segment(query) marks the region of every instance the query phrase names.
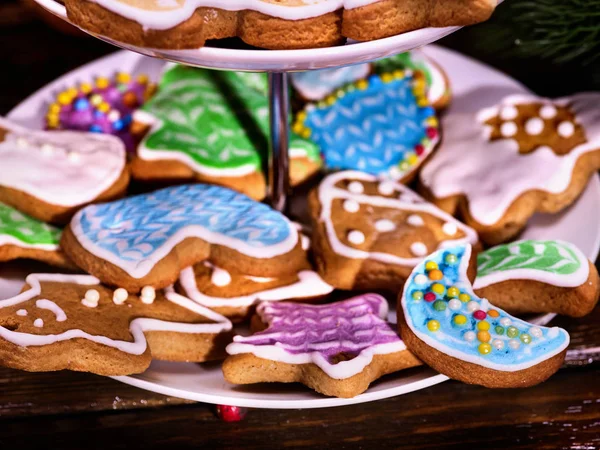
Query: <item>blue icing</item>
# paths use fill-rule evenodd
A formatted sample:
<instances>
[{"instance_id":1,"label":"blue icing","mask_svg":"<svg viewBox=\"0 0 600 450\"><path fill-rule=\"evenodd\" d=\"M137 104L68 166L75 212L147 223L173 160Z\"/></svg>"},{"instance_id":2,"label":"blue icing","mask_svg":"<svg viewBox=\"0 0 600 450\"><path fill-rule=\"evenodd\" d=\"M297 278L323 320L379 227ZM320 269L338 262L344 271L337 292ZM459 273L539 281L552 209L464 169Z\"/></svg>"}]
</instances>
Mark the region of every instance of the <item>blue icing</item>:
<instances>
[{"instance_id":1,"label":"blue icing","mask_svg":"<svg viewBox=\"0 0 600 450\"><path fill-rule=\"evenodd\" d=\"M385 173L396 166L415 150L415 146L423 142L427 137L425 120L435 115L435 111L430 106L420 107L413 92L413 77L394 78L385 84L379 76L370 76L366 89L350 89L340 98L330 105L320 103L317 107L308 108L304 126L311 130L311 139L319 145L327 167L331 169L356 169L376 175Z\"/></svg>"},{"instance_id":2,"label":"blue icing","mask_svg":"<svg viewBox=\"0 0 600 450\"><path fill-rule=\"evenodd\" d=\"M287 218L280 213L243 195L223 187L199 184L172 187L108 203L89 206L80 211L73 222L73 231L79 240L88 250L128 271L133 275L142 276L154 266L146 262L149 258L153 264L169 252L171 248L187 236L197 236L211 243L222 244L248 255L258 257L270 257L290 251L297 243L297 233Z\"/></svg>"},{"instance_id":3,"label":"blue icing","mask_svg":"<svg viewBox=\"0 0 600 450\"><path fill-rule=\"evenodd\" d=\"M471 248L463 245L439 251L428 257L414 269L405 287L402 303L407 321L413 332L426 343L440 351L463 360L497 370L510 371L525 369L553 356L566 348L569 342L569 336L566 331L557 327L550 328L533 325L512 316L475 295L466 274ZM479 347L484 343L478 339L478 322L489 322L489 353L482 354ZM441 281L430 280L425 265L433 260L444 275ZM448 294L448 287L457 287L461 293L471 296L469 300L450 303L451 299ZM431 288L436 283L444 285L446 291L442 294L436 294ZM468 319L464 325L455 324L454 319L456 315L463 315ZM431 331L427 324L432 320L438 321L441 327L436 331ZM478 310L486 311L486 316L481 320L477 319L473 312ZM424 297L428 292L435 295L435 301L427 301ZM448 262L448 255L456 255L456 262ZM498 318L488 314L491 310L498 311ZM438 305L438 311L434 306L437 301L441 301Z\"/></svg>"}]
</instances>

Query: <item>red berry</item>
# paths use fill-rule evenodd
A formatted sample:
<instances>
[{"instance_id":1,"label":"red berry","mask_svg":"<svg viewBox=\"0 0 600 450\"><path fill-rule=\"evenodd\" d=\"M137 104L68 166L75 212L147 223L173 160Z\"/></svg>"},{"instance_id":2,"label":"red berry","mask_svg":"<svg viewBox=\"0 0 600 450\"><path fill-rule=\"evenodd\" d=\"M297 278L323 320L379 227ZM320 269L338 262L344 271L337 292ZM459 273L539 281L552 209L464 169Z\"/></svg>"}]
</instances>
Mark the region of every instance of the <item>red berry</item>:
<instances>
[{"instance_id":1,"label":"red berry","mask_svg":"<svg viewBox=\"0 0 600 450\"><path fill-rule=\"evenodd\" d=\"M217 405L216 409L218 417L222 420L226 422L236 422L240 421L244 418L247 413L247 408L244 408L235 406L221 405Z\"/></svg>"},{"instance_id":2,"label":"red berry","mask_svg":"<svg viewBox=\"0 0 600 450\"><path fill-rule=\"evenodd\" d=\"M478 320L483 320L485 319L487 315L484 311L480 310L478 310L473 313L474 318Z\"/></svg>"},{"instance_id":3,"label":"red berry","mask_svg":"<svg viewBox=\"0 0 600 450\"><path fill-rule=\"evenodd\" d=\"M424 295L424 297L425 301L430 302L436 300L436 296L434 293L430 292L429 292Z\"/></svg>"},{"instance_id":4,"label":"red berry","mask_svg":"<svg viewBox=\"0 0 600 450\"><path fill-rule=\"evenodd\" d=\"M436 128L430 127L428 128L427 128L426 132L429 139L433 139L437 137L438 133Z\"/></svg>"},{"instance_id":5,"label":"red berry","mask_svg":"<svg viewBox=\"0 0 600 450\"><path fill-rule=\"evenodd\" d=\"M418 156L422 155L422 154L424 151L425 150L423 145L421 144L416 144L415 147L415 152Z\"/></svg>"}]
</instances>

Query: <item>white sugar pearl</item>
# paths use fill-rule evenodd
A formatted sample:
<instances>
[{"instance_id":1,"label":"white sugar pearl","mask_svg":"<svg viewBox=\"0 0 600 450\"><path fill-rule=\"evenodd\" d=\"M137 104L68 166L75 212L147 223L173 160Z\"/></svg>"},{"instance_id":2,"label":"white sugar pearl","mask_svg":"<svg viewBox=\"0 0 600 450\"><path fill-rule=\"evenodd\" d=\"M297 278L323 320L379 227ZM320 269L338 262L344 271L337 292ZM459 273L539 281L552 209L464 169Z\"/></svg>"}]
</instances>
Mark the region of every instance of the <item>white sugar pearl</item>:
<instances>
[{"instance_id":1,"label":"white sugar pearl","mask_svg":"<svg viewBox=\"0 0 600 450\"><path fill-rule=\"evenodd\" d=\"M355 213L359 211L360 207L359 203L354 200L348 199L350 200L346 200L343 202L343 206L344 210L350 213Z\"/></svg>"},{"instance_id":2,"label":"white sugar pearl","mask_svg":"<svg viewBox=\"0 0 600 450\"><path fill-rule=\"evenodd\" d=\"M352 181L348 186L348 190L352 193L357 194L361 194L364 192L364 188L363 184L357 181Z\"/></svg>"},{"instance_id":3,"label":"white sugar pearl","mask_svg":"<svg viewBox=\"0 0 600 450\"><path fill-rule=\"evenodd\" d=\"M478 302L474 301L469 301L467 304L467 311L471 313L480 309L480 306Z\"/></svg>"},{"instance_id":4,"label":"white sugar pearl","mask_svg":"<svg viewBox=\"0 0 600 450\"><path fill-rule=\"evenodd\" d=\"M117 110L111 110L107 116L107 117L110 122L115 122L120 119L121 115L119 111Z\"/></svg>"},{"instance_id":5,"label":"white sugar pearl","mask_svg":"<svg viewBox=\"0 0 600 450\"><path fill-rule=\"evenodd\" d=\"M394 183L390 181L382 181L378 186L378 192L383 195L389 195L393 194L395 190Z\"/></svg>"},{"instance_id":6,"label":"white sugar pearl","mask_svg":"<svg viewBox=\"0 0 600 450\"><path fill-rule=\"evenodd\" d=\"M113 302L118 305L120 305L124 303L127 299L129 295L126 289L122 288L119 288L114 291L113 296Z\"/></svg>"},{"instance_id":7,"label":"white sugar pearl","mask_svg":"<svg viewBox=\"0 0 600 450\"><path fill-rule=\"evenodd\" d=\"M28 313L27 310L23 309L20 309L15 313L19 316L27 316Z\"/></svg>"},{"instance_id":8,"label":"white sugar pearl","mask_svg":"<svg viewBox=\"0 0 600 450\"><path fill-rule=\"evenodd\" d=\"M414 280L413 280L415 284L419 285L423 285L427 283L428 283L428 277L423 274L419 274L415 276Z\"/></svg>"},{"instance_id":9,"label":"white sugar pearl","mask_svg":"<svg viewBox=\"0 0 600 450\"><path fill-rule=\"evenodd\" d=\"M357 245L359 245L365 242L365 236L361 231L355 230L351 230L348 234L347 238L350 243Z\"/></svg>"},{"instance_id":10,"label":"white sugar pearl","mask_svg":"<svg viewBox=\"0 0 600 450\"><path fill-rule=\"evenodd\" d=\"M216 286L221 287L226 286L230 284L232 280L231 276L229 272L223 269L214 267L212 273L211 278L211 282Z\"/></svg>"},{"instance_id":11,"label":"white sugar pearl","mask_svg":"<svg viewBox=\"0 0 600 450\"><path fill-rule=\"evenodd\" d=\"M41 318L37 318L33 323L34 326L39 328L43 327L44 323L42 319Z\"/></svg>"},{"instance_id":12,"label":"white sugar pearl","mask_svg":"<svg viewBox=\"0 0 600 450\"><path fill-rule=\"evenodd\" d=\"M428 250L425 244L421 242L416 242L411 244L410 249L412 253L416 256L423 256L427 255L428 251Z\"/></svg>"},{"instance_id":13,"label":"white sugar pearl","mask_svg":"<svg viewBox=\"0 0 600 450\"><path fill-rule=\"evenodd\" d=\"M54 150L54 146L50 144L44 144L40 147L41 153L48 156L53 154Z\"/></svg>"},{"instance_id":14,"label":"white sugar pearl","mask_svg":"<svg viewBox=\"0 0 600 450\"><path fill-rule=\"evenodd\" d=\"M538 327L532 327L529 329L529 333L532 337L536 338L540 338L544 335L543 334L542 330Z\"/></svg>"},{"instance_id":15,"label":"white sugar pearl","mask_svg":"<svg viewBox=\"0 0 600 450\"><path fill-rule=\"evenodd\" d=\"M564 138L568 138L572 136L575 132L575 127L573 123L568 121L562 121L558 126L557 131L560 136Z\"/></svg>"},{"instance_id":16,"label":"white sugar pearl","mask_svg":"<svg viewBox=\"0 0 600 450\"><path fill-rule=\"evenodd\" d=\"M542 133L545 125L543 120L539 118L535 117L537 118L532 118L527 121L525 125L525 130L528 135L536 136Z\"/></svg>"},{"instance_id":17,"label":"white sugar pearl","mask_svg":"<svg viewBox=\"0 0 600 450\"><path fill-rule=\"evenodd\" d=\"M504 347L504 342L501 340L499 339L495 339L492 341L492 345L498 350L502 350Z\"/></svg>"},{"instance_id":18,"label":"white sugar pearl","mask_svg":"<svg viewBox=\"0 0 600 450\"><path fill-rule=\"evenodd\" d=\"M68 160L73 163L76 163L80 162L81 158L81 155L77 152L69 152L67 155Z\"/></svg>"},{"instance_id":19,"label":"white sugar pearl","mask_svg":"<svg viewBox=\"0 0 600 450\"><path fill-rule=\"evenodd\" d=\"M499 324L505 327L511 325L512 321L508 318L507 317L500 319Z\"/></svg>"},{"instance_id":20,"label":"white sugar pearl","mask_svg":"<svg viewBox=\"0 0 600 450\"><path fill-rule=\"evenodd\" d=\"M16 143L17 147L24 149L28 147L29 143L28 143L27 139L23 138L24 137L20 137L16 139Z\"/></svg>"},{"instance_id":21,"label":"white sugar pearl","mask_svg":"<svg viewBox=\"0 0 600 450\"><path fill-rule=\"evenodd\" d=\"M503 107L500 113L500 118L503 120L511 120L515 119L518 115L518 111L516 107L512 105L508 105Z\"/></svg>"},{"instance_id":22,"label":"white sugar pearl","mask_svg":"<svg viewBox=\"0 0 600 450\"><path fill-rule=\"evenodd\" d=\"M511 339L508 343L509 347L513 350L517 350L519 349L521 344L520 343L519 341L515 339Z\"/></svg>"},{"instance_id":23,"label":"white sugar pearl","mask_svg":"<svg viewBox=\"0 0 600 450\"><path fill-rule=\"evenodd\" d=\"M500 130L501 135L506 138L514 136L517 132L517 125L513 122L506 122L501 125Z\"/></svg>"},{"instance_id":24,"label":"white sugar pearl","mask_svg":"<svg viewBox=\"0 0 600 450\"><path fill-rule=\"evenodd\" d=\"M450 310L458 311L459 310L462 308L462 303L460 300L456 299L452 299L448 302L448 306Z\"/></svg>"},{"instance_id":25,"label":"white sugar pearl","mask_svg":"<svg viewBox=\"0 0 600 450\"><path fill-rule=\"evenodd\" d=\"M449 236L453 236L457 234L458 229L457 225L455 223L447 222L443 225L442 230L445 234Z\"/></svg>"},{"instance_id":26,"label":"white sugar pearl","mask_svg":"<svg viewBox=\"0 0 600 450\"><path fill-rule=\"evenodd\" d=\"M156 295L155 289L151 286L144 286L141 291L141 295L140 298L143 303L147 304L151 304L154 302Z\"/></svg>"},{"instance_id":27,"label":"white sugar pearl","mask_svg":"<svg viewBox=\"0 0 600 450\"><path fill-rule=\"evenodd\" d=\"M464 333L463 338L468 342L472 342L475 340L476 336L474 332L472 331L466 331L468 332Z\"/></svg>"},{"instance_id":28,"label":"white sugar pearl","mask_svg":"<svg viewBox=\"0 0 600 450\"><path fill-rule=\"evenodd\" d=\"M375 222L375 227L377 231L382 232L389 232L394 231L396 227L394 223L391 221L387 219L382 219Z\"/></svg>"},{"instance_id":29,"label":"white sugar pearl","mask_svg":"<svg viewBox=\"0 0 600 450\"><path fill-rule=\"evenodd\" d=\"M91 290L87 290L84 296L84 298L88 301L97 303L99 301L100 297L99 291L98 291L94 289L89 289Z\"/></svg>"},{"instance_id":30,"label":"white sugar pearl","mask_svg":"<svg viewBox=\"0 0 600 450\"><path fill-rule=\"evenodd\" d=\"M415 214L411 214L413 215L408 216L407 221L408 224L415 227L419 227L424 225L424 221L421 216Z\"/></svg>"},{"instance_id":31,"label":"white sugar pearl","mask_svg":"<svg viewBox=\"0 0 600 450\"><path fill-rule=\"evenodd\" d=\"M544 119L551 119L555 117L557 113L557 110L555 106L548 104L549 105L544 105L540 110L539 115Z\"/></svg>"}]
</instances>

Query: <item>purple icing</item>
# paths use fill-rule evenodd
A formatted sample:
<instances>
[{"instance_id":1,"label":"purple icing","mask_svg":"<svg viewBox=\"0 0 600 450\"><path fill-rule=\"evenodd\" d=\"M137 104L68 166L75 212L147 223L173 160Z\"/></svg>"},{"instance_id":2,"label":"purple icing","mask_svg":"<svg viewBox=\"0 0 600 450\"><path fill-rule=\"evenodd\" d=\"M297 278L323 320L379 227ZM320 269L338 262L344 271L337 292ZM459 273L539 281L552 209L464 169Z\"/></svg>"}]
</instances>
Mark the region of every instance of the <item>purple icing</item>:
<instances>
[{"instance_id":1,"label":"purple icing","mask_svg":"<svg viewBox=\"0 0 600 450\"><path fill-rule=\"evenodd\" d=\"M392 343L401 341L394 326L385 320L388 310L387 300L376 294L366 294L346 300L326 305L314 305L289 302L264 302L257 307L257 312L263 320L270 325L267 329L248 337L236 337L236 343L258 346L277 346L294 355L306 353L318 352L330 363L334 363L333 358L341 353L355 357L365 350L376 345Z\"/></svg>"}]
</instances>

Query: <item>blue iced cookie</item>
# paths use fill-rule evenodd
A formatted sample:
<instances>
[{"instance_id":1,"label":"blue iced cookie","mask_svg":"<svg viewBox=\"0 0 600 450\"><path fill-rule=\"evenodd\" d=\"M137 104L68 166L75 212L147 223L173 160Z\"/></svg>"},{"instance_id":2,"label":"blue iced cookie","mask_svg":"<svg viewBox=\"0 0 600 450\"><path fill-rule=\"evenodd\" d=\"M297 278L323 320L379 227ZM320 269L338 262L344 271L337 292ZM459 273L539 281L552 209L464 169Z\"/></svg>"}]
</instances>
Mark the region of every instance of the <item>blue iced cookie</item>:
<instances>
[{"instance_id":1,"label":"blue iced cookie","mask_svg":"<svg viewBox=\"0 0 600 450\"><path fill-rule=\"evenodd\" d=\"M426 96L424 78L413 76L411 71L397 71L375 75L348 85L315 104L310 104L297 115L293 128L295 132L311 138L320 148L327 169L351 169L407 182L416 174L416 169L433 150L439 141L438 119Z\"/></svg>"},{"instance_id":2,"label":"blue iced cookie","mask_svg":"<svg viewBox=\"0 0 600 450\"><path fill-rule=\"evenodd\" d=\"M471 258L471 246L456 246L433 253L415 268L405 285L398 316L401 335L409 349L420 359L433 368L452 378L472 384L478 384L489 387L526 387L542 382L558 370L564 359L570 336L565 330L557 327L547 328L523 321L494 306L486 299L477 297L473 291L468 271L471 264L476 265L475 258Z\"/></svg>"},{"instance_id":3,"label":"blue iced cookie","mask_svg":"<svg viewBox=\"0 0 600 450\"><path fill-rule=\"evenodd\" d=\"M77 213L64 233L62 243L65 250L81 268L101 279L104 283L125 288L131 292L136 292L148 285L158 289L174 283L183 268L208 259L223 268L259 277L272 277L296 271L304 265L305 258L296 228L285 216L265 205L227 188L209 185L197 184L176 186L108 203L88 206Z\"/></svg>"}]
</instances>

